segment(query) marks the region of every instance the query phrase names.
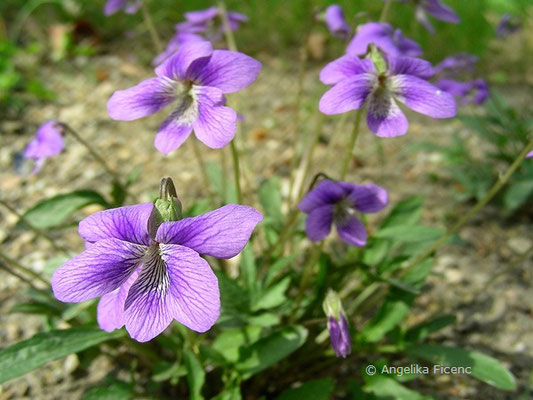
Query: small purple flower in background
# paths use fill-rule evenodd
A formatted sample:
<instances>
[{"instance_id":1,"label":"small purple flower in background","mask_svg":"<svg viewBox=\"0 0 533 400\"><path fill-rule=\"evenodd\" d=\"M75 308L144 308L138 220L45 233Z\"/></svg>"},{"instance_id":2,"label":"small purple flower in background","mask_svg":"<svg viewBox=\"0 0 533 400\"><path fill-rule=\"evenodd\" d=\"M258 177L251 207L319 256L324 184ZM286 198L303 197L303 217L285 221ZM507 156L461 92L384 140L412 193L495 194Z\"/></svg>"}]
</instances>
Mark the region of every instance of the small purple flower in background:
<instances>
[{"instance_id":1,"label":"small purple flower in background","mask_svg":"<svg viewBox=\"0 0 533 400\"><path fill-rule=\"evenodd\" d=\"M327 326L330 334L330 338L332 346L337 357L341 357L346 358L351 352L351 339L347 321L340 298L336 292L330 289L329 290L323 303L323 308L325 313L328 318Z\"/></svg>"},{"instance_id":2,"label":"small purple flower in background","mask_svg":"<svg viewBox=\"0 0 533 400\"><path fill-rule=\"evenodd\" d=\"M456 105L453 96L432 85L426 80L433 75L433 69L430 63L421 59L402 57L382 56L380 52L374 48L369 56L377 61L366 59L361 59L352 54L348 54L326 65L319 75L322 82L333 87L324 94L320 100L319 107L321 112L328 115L339 114L353 110L360 109L367 103L367 125L372 132L381 137L391 137L406 134L408 127L408 121L396 102L398 100L414 111L436 118L450 118L456 115Z\"/></svg>"},{"instance_id":3,"label":"small purple flower in background","mask_svg":"<svg viewBox=\"0 0 533 400\"><path fill-rule=\"evenodd\" d=\"M351 30L349 26L346 21L343 10L339 5L333 4L328 7L325 12L325 22L330 32L333 36L340 37L346 40L349 35Z\"/></svg>"},{"instance_id":4,"label":"small purple flower in background","mask_svg":"<svg viewBox=\"0 0 533 400\"><path fill-rule=\"evenodd\" d=\"M97 212L81 221L79 225L79 234L86 242L86 250L57 269L52 278L52 288L56 298L64 302L81 302L101 296L97 311L98 323L103 330L110 331L125 326L131 337L141 342L150 340L165 330L174 319L196 332L204 332L211 328L218 318L220 311L220 297L217 278L200 254L224 259L234 257L244 248L258 222L262 220L262 214L250 206L228 205L199 216L154 224L154 213L157 208L157 200L155 207L152 202Z\"/></svg>"},{"instance_id":5,"label":"small purple flower in background","mask_svg":"<svg viewBox=\"0 0 533 400\"><path fill-rule=\"evenodd\" d=\"M197 33L202 32L208 40L214 43L220 40L223 35L224 29L220 11L216 6L203 10L188 12L184 14L186 21L178 24L176 26L177 31L184 32L182 31ZM235 31L239 29L241 24L248 21L248 17L243 14L229 11L227 13L228 22L230 30Z\"/></svg>"},{"instance_id":6,"label":"small purple flower in background","mask_svg":"<svg viewBox=\"0 0 533 400\"><path fill-rule=\"evenodd\" d=\"M64 148L63 134L64 130L63 126L58 121L48 121L38 128L35 138L30 141L24 151L23 157L33 159L35 163L35 166L31 174L34 174L40 171L46 158L59 154Z\"/></svg>"},{"instance_id":7,"label":"small purple flower in background","mask_svg":"<svg viewBox=\"0 0 533 400\"><path fill-rule=\"evenodd\" d=\"M472 102L479 105L483 104L490 96L490 92L486 81L482 79L478 79L466 82L462 82L450 79L441 79L435 82L435 86L459 99L462 105Z\"/></svg>"},{"instance_id":8,"label":"small purple flower in background","mask_svg":"<svg viewBox=\"0 0 533 400\"><path fill-rule=\"evenodd\" d=\"M133 14L137 12L141 5L141 0L108 0L105 6L104 10L104 14L107 16L111 15L122 9L123 9L125 13L129 14Z\"/></svg>"},{"instance_id":9,"label":"small purple flower in background","mask_svg":"<svg viewBox=\"0 0 533 400\"><path fill-rule=\"evenodd\" d=\"M439 75L441 77L452 77L466 73L471 75L474 71L475 65L478 61L478 57L471 54L465 53L459 53L452 56L447 57L441 62L434 67L435 74Z\"/></svg>"},{"instance_id":10,"label":"small purple flower in background","mask_svg":"<svg viewBox=\"0 0 533 400\"><path fill-rule=\"evenodd\" d=\"M162 63L175 53L179 49L181 45L187 42L200 42L206 40L202 37L194 33L190 32L181 32L177 31L172 39L168 43L166 48L163 53L159 54L153 61L154 66L160 65Z\"/></svg>"},{"instance_id":11,"label":"small purple flower in background","mask_svg":"<svg viewBox=\"0 0 533 400\"><path fill-rule=\"evenodd\" d=\"M306 233L310 240L316 242L325 239L330 233L332 223L336 226L340 238L347 244L360 247L365 245L367 237L366 229L361 221L355 217L355 212L366 213L374 213L382 210L388 204L388 195L386 190L379 186L372 184L360 185L336 181L324 180L309 192L298 205L299 209L308 215L306 221Z\"/></svg>"},{"instance_id":12,"label":"small purple flower in background","mask_svg":"<svg viewBox=\"0 0 533 400\"><path fill-rule=\"evenodd\" d=\"M526 158L533 158L533 151L529 152L526 156Z\"/></svg>"},{"instance_id":13,"label":"small purple flower in background","mask_svg":"<svg viewBox=\"0 0 533 400\"><path fill-rule=\"evenodd\" d=\"M112 119L127 121L138 119L153 114L175 102L175 108L161 125L155 138L155 146L160 152L167 154L180 146L193 131L198 139L211 148L222 148L233 139L236 127L237 117L235 110L225 106L225 94L243 89L251 84L258 76L261 66L260 62L242 53L224 50L213 50L210 42L184 42L177 52L155 69L156 77L148 79L129 89L116 91L107 103L108 112Z\"/></svg>"},{"instance_id":14,"label":"small purple flower in background","mask_svg":"<svg viewBox=\"0 0 533 400\"><path fill-rule=\"evenodd\" d=\"M415 12L416 18L430 33L434 34L435 32L434 28L427 16L427 14L438 20L455 24L459 24L460 19L455 11L438 0L415 0ZM401 2L407 3L405 0Z\"/></svg>"},{"instance_id":15,"label":"small purple flower in background","mask_svg":"<svg viewBox=\"0 0 533 400\"><path fill-rule=\"evenodd\" d=\"M416 57L421 55L422 51L419 45L414 41L404 37L400 29L395 30L389 23L379 23L371 22L359 26L355 35L347 47L346 53L357 55L364 55L367 51L369 44L373 43L387 54L393 56L403 56Z\"/></svg>"},{"instance_id":16,"label":"small purple flower in background","mask_svg":"<svg viewBox=\"0 0 533 400\"><path fill-rule=\"evenodd\" d=\"M504 14L500 19L498 24L496 28L496 35L500 38L504 38L515 33L519 31L521 27L520 21L514 18L509 14Z\"/></svg>"}]
</instances>

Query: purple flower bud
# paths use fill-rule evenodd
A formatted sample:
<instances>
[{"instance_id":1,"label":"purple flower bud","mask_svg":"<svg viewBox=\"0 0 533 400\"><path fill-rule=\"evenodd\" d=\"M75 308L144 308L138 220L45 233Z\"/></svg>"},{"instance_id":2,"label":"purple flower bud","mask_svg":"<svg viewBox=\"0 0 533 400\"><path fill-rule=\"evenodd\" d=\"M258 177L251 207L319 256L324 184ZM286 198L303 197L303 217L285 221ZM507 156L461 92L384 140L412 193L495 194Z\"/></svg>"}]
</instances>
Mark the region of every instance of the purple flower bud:
<instances>
[{"instance_id":1,"label":"purple flower bud","mask_svg":"<svg viewBox=\"0 0 533 400\"><path fill-rule=\"evenodd\" d=\"M64 148L63 136L64 130L63 126L58 121L48 121L38 128L35 138L30 141L24 151L24 157L34 159L35 165L32 174L39 172L43 165L46 158L59 154Z\"/></svg>"},{"instance_id":2,"label":"purple flower bud","mask_svg":"<svg viewBox=\"0 0 533 400\"><path fill-rule=\"evenodd\" d=\"M346 39L350 33L350 27L347 23L344 14L343 10L338 4L333 4L326 9L325 14L325 22L328 28L332 35Z\"/></svg>"},{"instance_id":3,"label":"purple flower bud","mask_svg":"<svg viewBox=\"0 0 533 400\"><path fill-rule=\"evenodd\" d=\"M320 78L323 83L333 86L320 99L319 108L321 112L328 115L337 114L359 109L366 105L367 125L372 132L381 137L391 137L406 134L408 127L408 122L397 102L403 103L410 109L434 118L450 118L456 115L456 104L453 96L432 85L426 80L435 74L430 63L421 59L406 57L396 57L388 55L381 57L387 61L382 65L375 65L370 59L360 59L357 55L349 53L330 63L321 71Z\"/></svg>"},{"instance_id":4,"label":"purple flower bud","mask_svg":"<svg viewBox=\"0 0 533 400\"><path fill-rule=\"evenodd\" d=\"M526 156L526 158L533 158L533 151L529 152Z\"/></svg>"},{"instance_id":5,"label":"purple flower bud","mask_svg":"<svg viewBox=\"0 0 533 400\"><path fill-rule=\"evenodd\" d=\"M161 333L174 319L196 332L204 332L210 329L218 318L220 311L220 296L217 278L200 254L220 258L230 258L242 251L258 222L262 220L262 214L251 207L231 204L199 216L172 221L168 218L149 224L154 212L153 202L102 211L83 219L79 225L79 234L86 242L86 250L57 269L52 278L52 288L56 299L65 302L81 302L101 296L97 310L98 323L103 330L110 331L125 326L131 337L140 342L148 341ZM165 190L164 198L174 201L174 192Z\"/></svg>"},{"instance_id":6,"label":"purple flower bud","mask_svg":"<svg viewBox=\"0 0 533 400\"><path fill-rule=\"evenodd\" d=\"M337 357L341 357L346 358L351 352L351 338L347 321L340 298L336 292L330 289L323 303L323 308L325 313L328 318L327 326L330 334L330 338L332 346Z\"/></svg>"},{"instance_id":7,"label":"purple flower bud","mask_svg":"<svg viewBox=\"0 0 533 400\"><path fill-rule=\"evenodd\" d=\"M166 155L180 146L193 131L198 139L211 148L220 148L225 146L233 139L236 129L237 115L234 110L226 106L225 94L235 92L249 86L258 76L261 66L258 61L242 53L224 50L213 50L210 42L188 41L180 44L179 49L162 64L155 69L156 77L148 79L129 89L116 91L107 103L108 114L115 120L129 121L141 118L155 113L174 103L174 109L160 127L155 140L155 147Z\"/></svg>"},{"instance_id":8,"label":"purple flower bud","mask_svg":"<svg viewBox=\"0 0 533 400\"><path fill-rule=\"evenodd\" d=\"M373 184L359 185L338 181L324 180L308 193L298 205L299 209L308 215L306 221L306 233L311 241L320 241L326 238L330 232L332 224L336 226L340 238L347 244L360 247L365 245L367 237L366 229L361 221L355 216L356 212L365 213L374 213L383 209L388 204L388 195L386 190L379 186Z\"/></svg>"}]
</instances>

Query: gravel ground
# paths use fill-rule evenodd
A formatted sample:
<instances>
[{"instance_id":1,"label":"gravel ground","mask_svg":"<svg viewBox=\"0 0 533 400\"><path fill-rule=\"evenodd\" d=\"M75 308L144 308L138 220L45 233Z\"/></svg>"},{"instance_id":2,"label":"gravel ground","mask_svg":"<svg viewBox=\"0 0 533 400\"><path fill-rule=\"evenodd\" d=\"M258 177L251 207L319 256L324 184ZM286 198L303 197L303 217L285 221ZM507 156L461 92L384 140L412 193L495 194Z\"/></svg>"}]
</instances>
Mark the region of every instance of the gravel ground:
<instances>
[{"instance_id":1,"label":"gravel ground","mask_svg":"<svg viewBox=\"0 0 533 400\"><path fill-rule=\"evenodd\" d=\"M114 90L131 86L152 74L149 68L139 67L132 55L100 56L88 60L80 58L61 69L43 66L41 79L59 95L57 104L28 106L21 121L0 121L0 196L21 211L39 200L62 192L80 188L104 189L110 180L82 146L68 136L65 152L47 162L40 174L29 177L16 174L13 168L15 153L23 149L39 124L48 119L56 119L69 123L98 149L113 168L123 176L138 166L142 173L131 189L140 201L149 201L156 195L160 177L172 176L184 205L207 193L193 150L191 138L177 151L166 157L156 151L153 145L154 135L163 114L132 122L111 121L106 112L106 101ZM483 351L496 357L509 366L519 381L520 393L524 393L533 363L533 293L530 288L533 263L531 259L516 265L516 260L533 244L531 220L502 221L495 210L487 208L460 232L466 244L462 246L447 246L439 251L434 272L411 317L413 324L427 316L448 313L457 315L458 323L438 336L443 342ZM295 153L293 143L299 137L309 137L316 124L315 110L318 97L325 89L317 80L319 66L311 67L304 79L303 105L306 111L301 114L299 127L295 117L296 82L294 71L278 59L260 55L264 68L257 82L240 94L230 96L230 101L245 117L237 140L244 157L245 200L249 204L257 202L255 188L261 180L274 174L281 175L284 191L289 187L288 172ZM430 180L429 173L444 174L444 165L438 153L405 151L410 145L421 140L447 144L453 132L470 135L457 120L438 122L409 113L410 127L407 136L382 141L385 164L381 163L377 153L375 136L364 130L357 144L358 161L352 166L349 180L364 182L374 180L389 189L392 204L409 195L421 194L426 197L424 219L427 224L441 225L466 211L467 206L454 203L454 193L448 182ZM93 362L87 375L79 376L77 356L72 355L0 387L0 400L17 398L48 399L78 399L86 387L102 380L114 368L104 355ZM49 244L31 232L15 228L17 218L0 208L0 240L2 251L36 271L42 271L48 259L56 256ZM20 282L0 272L0 342L4 346L29 337L40 330L41 318L5 312L21 299ZM416 383L425 392L451 399L517 399L517 393L507 395L469 378L452 377L430 378ZM349 123L342 124L342 117L333 117L326 120L312 171L335 175L339 167L338 154L343 154L350 128ZM76 252L84 245L73 229L53 233L58 242ZM221 152L201 146L202 158L221 163ZM518 89L511 94L516 101L531 101L527 91ZM86 207L78 217L93 213L97 207ZM229 150L225 150L228 167L231 161ZM471 144L473 149L479 145L472 137Z\"/></svg>"}]
</instances>

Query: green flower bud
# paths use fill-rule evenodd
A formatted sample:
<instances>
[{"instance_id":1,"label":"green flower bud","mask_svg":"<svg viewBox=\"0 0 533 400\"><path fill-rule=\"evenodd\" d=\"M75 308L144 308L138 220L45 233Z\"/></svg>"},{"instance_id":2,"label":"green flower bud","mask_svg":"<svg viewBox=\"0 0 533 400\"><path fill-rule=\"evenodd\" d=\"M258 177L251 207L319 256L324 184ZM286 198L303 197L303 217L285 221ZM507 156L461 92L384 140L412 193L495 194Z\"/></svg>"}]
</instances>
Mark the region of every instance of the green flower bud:
<instances>
[{"instance_id":1,"label":"green flower bud","mask_svg":"<svg viewBox=\"0 0 533 400\"><path fill-rule=\"evenodd\" d=\"M371 43L368 47L366 57L370 59L379 73L380 74L387 72L389 67L387 61L384 56L383 52L377 47Z\"/></svg>"},{"instance_id":2,"label":"green flower bud","mask_svg":"<svg viewBox=\"0 0 533 400\"><path fill-rule=\"evenodd\" d=\"M340 318L341 313L345 314L342 305L341 300L337 292L336 292L331 289L329 289L323 303L323 307L324 311L328 318L331 317L335 318L338 321Z\"/></svg>"},{"instance_id":3,"label":"green flower bud","mask_svg":"<svg viewBox=\"0 0 533 400\"><path fill-rule=\"evenodd\" d=\"M175 187L171 178L163 178L161 182L159 198L154 201L154 208L148 222L148 230L153 238L158 228L163 222L176 221L182 218L182 205L178 198Z\"/></svg>"}]
</instances>

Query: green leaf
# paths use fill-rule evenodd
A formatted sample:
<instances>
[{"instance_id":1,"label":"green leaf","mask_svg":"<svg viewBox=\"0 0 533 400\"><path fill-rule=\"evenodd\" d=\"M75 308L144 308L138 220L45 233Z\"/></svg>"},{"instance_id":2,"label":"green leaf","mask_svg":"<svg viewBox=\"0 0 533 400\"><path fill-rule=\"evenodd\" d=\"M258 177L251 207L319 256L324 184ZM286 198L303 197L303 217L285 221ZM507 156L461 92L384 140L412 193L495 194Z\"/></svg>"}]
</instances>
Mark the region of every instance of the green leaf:
<instances>
[{"instance_id":1,"label":"green leaf","mask_svg":"<svg viewBox=\"0 0 533 400\"><path fill-rule=\"evenodd\" d=\"M303 399L310 400L328 400L330 398L335 386L335 382L329 378L323 378L309 381L304 383L297 388L288 389L281 393L277 400L299 400Z\"/></svg>"},{"instance_id":2,"label":"green leaf","mask_svg":"<svg viewBox=\"0 0 533 400\"><path fill-rule=\"evenodd\" d=\"M18 377L39 367L50 361L58 359L72 353L76 353L105 341L117 338L124 335L124 331L120 330L108 333L99 329L89 328L73 328L65 330L54 330L47 332L37 334L31 338L20 342L8 347L0 352L0 383Z\"/></svg>"},{"instance_id":3,"label":"green leaf","mask_svg":"<svg viewBox=\"0 0 533 400\"><path fill-rule=\"evenodd\" d=\"M264 285L269 286L276 279L280 272L282 270L290 264L297 260L301 255L300 253L296 253L288 256L282 257L273 263L268 269Z\"/></svg>"},{"instance_id":4,"label":"green leaf","mask_svg":"<svg viewBox=\"0 0 533 400\"><path fill-rule=\"evenodd\" d=\"M186 368L188 372L187 377L190 393L190 400L201 400L204 398L201 393L201 390L205 382L205 372L201 364L194 354L190 350L186 349L183 354L184 359Z\"/></svg>"},{"instance_id":5,"label":"green leaf","mask_svg":"<svg viewBox=\"0 0 533 400\"><path fill-rule=\"evenodd\" d=\"M308 332L304 327L298 326L292 326L277 331L259 340L244 351L239 361L236 365L236 369L243 374L243 378L246 379L276 363L286 357L304 344L306 340Z\"/></svg>"},{"instance_id":6,"label":"green leaf","mask_svg":"<svg viewBox=\"0 0 533 400\"><path fill-rule=\"evenodd\" d=\"M85 392L82 398L84 400L129 400L134 398L135 394L134 389L132 385L128 383L112 379L110 379L109 382L103 385L96 386L91 388Z\"/></svg>"},{"instance_id":7,"label":"green leaf","mask_svg":"<svg viewBox=\"0 0 533 400\"><path fill-rule=\"evenodd\" d=\"M267 224L275 228L280 228L283 223L282 202L282 198L280 190L279 178L272 178L265 181L260 185L259 192L259 199L265 213Z\"/></svg>"},{"instance_id":8,"label":"green leaf","mask_svg":"<svg viewBox=\"0 0 533 400\"><path fill-rule=\"evenodd\" d=\"M515 379L509 370L502 365L499 361L494 358L478 352L459 348L440 345L420 344L410 346L406 349L408 354L412 356L424 359L433 363L453 367L471 367L471 375L478 379L502 390L513 391L516 389L516 384Z\"/></svg>"},{"instance_id":9,"label":"green leaf","mask_svg":"<svg viewBox=\"0 0 533 400\"><path fill-rule=\"evenodd\" d=\"M63 223L77 211L91 204L98 204L108 208L108 203L98 192L90 190L79 190L64 194L61 194L45 200L38 203L27 211L24 216L32 225L38 228L48 228L55 227Z\"/></svg>"},{"instance_id":10,"label":"green leaf","mask_svg":"<svg viewBox=\"0 0 533 400\"><path fill-rule=\"evenodd\" d=\"M533 178L528 180L522 180L514 182L512 184L504 193L503 199L504 205L508 210L514 210L518 208L524 204L533 194Z\"/></svg>"},{"instance_id":11,"label":"green leaf","mask_svg":"<svg viewBox=\"0 0 533 400\"><path fill-rule=\"evenodd\" d=\"M219 353L224 356L225 359L231 362L237 362L239 357L239 349L242 347L249 347L259 339L262 331L262 328L258 326L248 326L246 327L226 330L217 335L211 346L215 350Z\"/></svg>"},{"instance_id":12,"label":"green leaf","mask_svg":"<svg viewBox=\"0 0 533 400\"><path fill-rule=\"evenodd\" d=\"M381 229L373 235L378 238L383 238L392 239L398 242L404 243L407 242L418 242L436 240L444 234L444 230L439 228L424 226L420 226L416 225L412 226L406 225L401 225L397 226L393 226Z\"/></svg>"},{"instance_id":13,"label":"green leaf","mask_svg":"<svg viewBox=\"0 0 533 400\"><path fill-rule=\"evenodd\" d=\"M456 320L455 316L449 315L444 315L436 318L419 324L411 328L406 332L405 339L412 342L418 342L425 339L432 333L444 328L445 327L454 323Z\"/></svg>"},{"instance_id":14,"label":"green leaf","mask_svg":"<svg viewBox=\"0 0 533 400\"><path fill-rule=\"evenodd\" d=\"M187 370L185 366L177 363L170 363L162 361L156 364L153 369L152 374L152 380L155 382L161 382L165 381L170 380L174 386L177 382L177 378L187 375Z\"/></svg>"},{"instance_id":15,"label":"green leaf","mask_svg":"<svg viewBox=\"0 0 533 400\"><path fill-rule=\"evenodd\" d=\"M275 285L263 290L252 305L252 311L257 311L263 309L268 309L278 307L286 301L285 291L286 292L289 286L291 281L290 277L286 277Z\"/></svg>"},{"instance_id":16,"label":"green leaf","mask_svg":"<svg viewBox=\"0 0 533 400\"><path fill-rule=\"evenodd\" d=\"M398 400L429 400L434 398L423 395L405 387L394 379L380 374L377 374L373 376L365 375L365 381L364 392L371 393L376 396L376 400L387 400L391 399Z\"/></svg>"},{"instance_id":17,"label":"green leaf","mask_svg":"<svg viewBox=\"0 0 533 400\"><path fill-rule=\"evenodd\" d=\"M256 295L258 287L258 283L256 280L257 271L253 249L251 243L248 243L245 247L241 253L242 256L240 265L241 269L241 273L244 279L245 287L249 292L252 298Z\"/></svg>"},{"instance_id":18,"label":"green leaf","mask_svg":"<svg viewBox=\"0 0 533 400\"><path fill-rule=\"evenodd\" d=\"M361 331L362 338L367 342L372 343L379 341L390 331L406 317L408 313L415 296L393 288L389 293L383 304L377 313Z\"/></svg>"},{"instance_id":19,"label":"green leaf","mask_svg":"<svg viewBox=\"0 0 533 400\"><path fill-rule=\"evenodd\" d=\"M380 228L384 228L401 225L416 225L420 220L423 209L423 202L424 200L422 196L412 196L398 203L391 211L382 223Z\"/></svg>"}]
</instances>

